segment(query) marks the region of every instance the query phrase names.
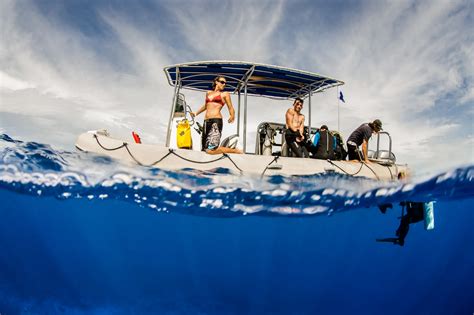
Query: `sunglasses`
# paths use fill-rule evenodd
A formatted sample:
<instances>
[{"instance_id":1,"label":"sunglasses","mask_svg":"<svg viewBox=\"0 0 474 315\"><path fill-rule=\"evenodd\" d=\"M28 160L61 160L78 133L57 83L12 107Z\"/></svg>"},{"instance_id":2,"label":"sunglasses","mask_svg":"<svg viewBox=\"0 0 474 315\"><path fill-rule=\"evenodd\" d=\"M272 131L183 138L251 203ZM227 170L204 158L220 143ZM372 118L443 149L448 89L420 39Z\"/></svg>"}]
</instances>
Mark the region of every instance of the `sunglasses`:
<instances>
[{"instance_id":1,"label":"sunglasses","mask_svg":"<svg viewBox=\"0 0 474 315\"><path fill-rule=\"evenodd\" d=\"M217 81L220 83L224 85L226 85L226 81Z\"/></svg>"}]
</instances>

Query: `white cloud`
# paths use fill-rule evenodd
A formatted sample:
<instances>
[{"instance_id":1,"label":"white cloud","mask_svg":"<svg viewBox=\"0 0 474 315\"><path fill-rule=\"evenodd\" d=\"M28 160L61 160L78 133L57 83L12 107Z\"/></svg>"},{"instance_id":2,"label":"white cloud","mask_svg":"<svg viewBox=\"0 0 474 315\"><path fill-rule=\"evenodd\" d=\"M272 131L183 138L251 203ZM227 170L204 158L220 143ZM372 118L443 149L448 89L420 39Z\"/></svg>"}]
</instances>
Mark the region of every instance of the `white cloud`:
<instances>
[{"instance_id":1,"label":"white cloud","mask_svg":"<svg viewBox=\"0 0 474 315\"><path fill-rule=\"evenodd\" d=\"M4 72L0 71L0 89L12 90L13 91L23 90L31 88L34 88L34 85L29 83L13 77Z\"/></svg>"},{"instance_id":2,"label":"white cloud","mask_svg":"<svg viewBox=\"0 0 474 315\"><path fill-rule=\"evenodd\" d=\"M346 137L361 123L379 117L392 136L398 160L425 169L473 162L472 149L474 88L473 67L474 34L466 30L472 29L472 3L468 1L430 1L362 2L344 14L329 19L327 9L331 4L316 7L309 2L254 1L244 4L233 1L208 2L162 3L150 8L157 19L139 19L145 12L135 8L133 12L117 8L96 10L103 31L100 36L88 34L52 13L47 16L32 2L1 1L0 6L0 99L3 130L11 135L71 148L78 133L88 129L106 128L118 136L128 137L131 130L139 131L146 142L163 143L173 90L167 83L162 69L167 64L210 59L244 60L282 65L325 74L345 81L343 88L347 104L341 104L341 130ZM271 121L283 121L285 110L292 102L276 102L261 98L249 99L250 113L247 148L252 149L257 122L256 117ZM313 96L313 127L325 123L335 129L337 125L337 104L336 89ZM202 93L186 92L188 103L195 109L202 104ZM235 132L236 124L224 126L225 135ZM458 149L464 152L453 158L445 152ZM466 137L453 137L462 131ZM57 123L63 129L57 133ZM238 99L233 97L235 108Z\"/></svg>"},{"instance_id":3,"label":"white cloud","mask_svg":"<svg viewBox=\"0 0 474 315\"><path fill-rule=\"evenodd\" d=\"M180 6L173 5L168 8L169 12L174 15L177 21L176 40L182 41L192 50L192 54L188 53L190 59L194 57L215 60L239 60L259 62L269 60L274 53L272 49L272 41L277 36L276 31L280 25L284 13L284 1L239 1L215 2L206 3L195 1L188 1L185 10Z\"/></svg>"},{"instance_id":4,"label":"white cloud","mask_svg":"<svg viewBox=\"0 0 474 315\"><path fill-rule=\"evenodd\" d=\"M456 162L473 163L472 154L460 154L459 158L453 159L449 153L456 145L439 145L441 139L447 137L457 145L457 150L465 150L470 148L461 145L464 135L472 136L472 93L474 80L472 62L474 34L465 30L472 29L470 3L463 1L440 1L418 2L405 1L387 2L370 2L361 12L356 11L327 37L316 38L312 30L299 32L294 42L297 55L308 55L307 70L319 69L346 82L342 89L345 93L347 104L341 104L341 130L346 136L361 123L380 118L394 139L394 148L400 160L422 168L432 168L435 160L437 165L454 166ZM315 100L320 106L313 116L316 125L326 122L334 128L337 124L336 92L328 92L324 97ZM449 117L442 114L449 112L448 106L452 108L461 107L460 112ZM471 128L462 128L462 124L470 122ZM453 135L459 135L459 140L453 140ZM323 19L316 12L315 19ZM319 52L315 54L307 54L312 51Z\"/></svg>"}]
</instances>

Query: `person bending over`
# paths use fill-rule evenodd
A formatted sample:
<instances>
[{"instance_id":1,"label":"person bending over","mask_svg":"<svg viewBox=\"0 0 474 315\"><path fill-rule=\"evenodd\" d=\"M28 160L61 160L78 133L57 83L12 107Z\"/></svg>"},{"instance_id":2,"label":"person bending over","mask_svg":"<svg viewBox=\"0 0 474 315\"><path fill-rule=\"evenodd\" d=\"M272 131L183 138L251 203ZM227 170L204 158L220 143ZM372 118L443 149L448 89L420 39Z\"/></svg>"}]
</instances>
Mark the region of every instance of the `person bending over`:
<instances>
[{"instance_id":1,"label":"person bending over","mask_svg":"<svg viewBox=\"0 0 474 315\"><path fill-rule=\"evenodd\" d=\"M367 162L369 162L368 157L368 142L373 133L379 133L382 129L382 123L379 119L375 119L372 123L365 123L360 126L352 132L347 141L348 155L348 160L357 160ZM361 150L359 150L359 146L363 146Z\"/></svg>"}]
</instances>

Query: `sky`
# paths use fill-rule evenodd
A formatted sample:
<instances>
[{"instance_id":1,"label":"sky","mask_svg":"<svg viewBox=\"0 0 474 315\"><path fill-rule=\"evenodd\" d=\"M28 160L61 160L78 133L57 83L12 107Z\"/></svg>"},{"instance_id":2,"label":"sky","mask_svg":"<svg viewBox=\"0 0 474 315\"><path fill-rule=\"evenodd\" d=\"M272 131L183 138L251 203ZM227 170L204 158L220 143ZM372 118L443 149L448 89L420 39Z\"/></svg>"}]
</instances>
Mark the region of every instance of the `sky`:
<instances>
[{"instance_id":1,"label":"sky","mask_svg":"<svg viewBox=\"0 0 474 315\"><path fill-rule=\"evenodd\" d=\"M132 141L131 130L137 131L145 143L164 144L173 93L162 68L172 64L209 60L231 60L264 63L314 72L344 81L342 89L346 102L340 104L340 130L345 138L362 123L378 118L383 121L384 129L390 133L397 162L406 163L418 174L437 172L455 167L474 163L473 119L474 97L474 2L468 0L394 1L371 0L303 1L199 1L195 0L159 1L91 1L85 0L55 1L19 1L1 0L0 8L0 131L16 139L50 144L55 148L73 151L77 135L88 130L106 129L114 136ZM261 98L249 98L248 151L253 150L256 127L263 120L283 123L285 112L293 104L291 100L278 101ZM338 113L337 89L331 89L312 97L312 125L326 124L332 129L337 129ZM204 93L184 91L188 103L195 111L203 104ZM224 125L224 136L235 133L236 123ZM232 96L235 108L238 97Z\"/></svg>"}]
</instances>

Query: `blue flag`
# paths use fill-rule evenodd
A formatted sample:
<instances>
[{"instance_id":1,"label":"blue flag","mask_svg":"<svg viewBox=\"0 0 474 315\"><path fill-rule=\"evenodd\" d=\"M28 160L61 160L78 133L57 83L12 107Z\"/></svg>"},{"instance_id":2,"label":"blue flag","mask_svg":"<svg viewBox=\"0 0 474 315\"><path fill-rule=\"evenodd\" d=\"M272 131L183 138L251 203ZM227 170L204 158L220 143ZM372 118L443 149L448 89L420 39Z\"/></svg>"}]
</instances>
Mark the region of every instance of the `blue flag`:
<instances>
[{"instance_id":1,"label":"blue flag","mask_svg":"<svg viewBox=\"0 0 474 315\"><path fill-rule=\"evenodd\" d=\"M340 91L339 98L341 101L345 103L344 97L342 91Z\"/></svg>"}]
</instances>

